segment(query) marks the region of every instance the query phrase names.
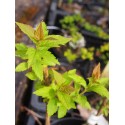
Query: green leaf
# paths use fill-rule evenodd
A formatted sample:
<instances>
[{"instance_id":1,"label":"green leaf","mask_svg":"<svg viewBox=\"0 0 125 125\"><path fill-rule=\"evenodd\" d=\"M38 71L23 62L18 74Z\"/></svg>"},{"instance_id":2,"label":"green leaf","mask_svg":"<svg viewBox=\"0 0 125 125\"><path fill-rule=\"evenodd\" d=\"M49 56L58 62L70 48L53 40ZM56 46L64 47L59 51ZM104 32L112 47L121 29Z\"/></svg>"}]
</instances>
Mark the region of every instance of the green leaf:
<instances>
[{"instance_id":1,"label":"green leaf","mask_svg":"<svg viewBox=\"0 0 125 125\"><path fill-rule=\"evenodd\" d=\"M17 50L15 53L16 56L22 58L20 59L25 59L23 60L27 59L26 51L27 52L26 50L22 51L23 50Z\"/></svg>"},{"instance_id":2,"label":"green leaf","mask_svg":"<svg viewBox=\"0 0 125 125\"><path fill-rule=\"evenodd\" d=\"M43 21L39 23L35 31L30 25L29 27L29 25L17 22L16 23L19 27L23 33L24 33L36 44L39 40L43 40L44 38L44 37L48 36L48 32L45 22L43 22Z\"/></svg>"},{"instance_id":3,"label":"green leaf","mask_svg":"<svg viewBox=\"0 0 125 125\"><path fill-rule=\"evenodd\" d=\"M67 112L67 110L63 105L59 107L58 112L58 118L61 118L65 116Z\"/></svg>"},{"instance_id":4,"label":"green leaf","mask_svg":"<svg viewBox=\"0 0 125 125\"><path fill-rule=\"evenodd\" d=\"M75 109L75 107L76 109L75 104L72 99L69 95L62 92L59 92L58 90L57 95L59 100L68 110L72 108L73 108Z\"/></svg>"},{"instance_id":5,"label":"green leaf","mask_svg":"<svg viewBox=\"0 0 125 125\"><path fill-rule=\"evenodd\" d=\"M65 82L64 85L68 85L71 84L72 80L73 82L72 78L69 78L68 73L69 72L66 72L62 74L63 78L65 78Z\"/></svg>"},{"instance_id":6,"label":"green leaf","mask_svg":"<svg viewBox=\"0 0 125 125\"><path fill-rule=\"evenodd\" d=\"M21 30L22 32L31 37L34 37L34 29L29 25L27 25L22 23L16 22L16 23Z\"/></svg>"},{"instance_id":7,"label":"green leaf","mask_svg":"<svg viewBox=\"0 0 125 125\"><path fill-rule=\"evenodd\" d=\"M71 81L73 81L71 80L73 79L68 76L75 75L76 75L76 69L72 69L74 70L70 70L67 72L63 73L63 76L66 80Z\"/></svg>"},{"instance_id":8,"label":"green leaf","mask_svg":"<svg viewBox=\"0 0 125 125\"><path fill-rule=\"evenodd\" d=\"M45 47L49 49L49 48L58 47L61 45L64 45L72 39L70 38L66 38L62 36L58 35L50 35L48 36L44 39L44 40L40 42L40 46L43 47Z\"/></svg>"},{"instance_id":9,"label":"green leaf","mask_svg":"<svg viewBox=\"0 0 125 125\"><path fill-rule=\"evenodd\" d=\"M77 56L76 54L72 53L73 52L69 49L67 49L64 53L64 55L70 63L76 60Z\"/></svg>"},{"instance_id":10,"label":"green leaf","mask_svg":"<svg viewBox=\"0 0 125 125\"><path fill-rule=\"evenodd\" d=\"M108 86L109 82L109 78L104 77L99 79L98 78L97 82L102 85L104 86Z\"/></svg>"},{"instance_id":11,"label":"green leaf","mask_svg":"<svg viewBox=\"0 0 125 125\"><path fill-rule=\"evenodd\" d=\"M37 44L38 42L39 41L35 38L29 36L30 39L33 43Z\"/></svg>"},{"instance_id":12,"label":"green leaf","mask_svg":"<svg viewBox=\"0 0 125 125\"><path fill-rule=\"evenodd\" d=\"M44 83L39 80L37 81L35 81L34 86L35 90L37 90L44 87Z\"/></svg>"},{"instance_id":13,"label":"green leaf","mask_svg":"<svg viewBox=\"0 0 125 125\"><path fill-rule=\"evenodd\" d=\"M47 27L45 23L45 22L42 21L42 28L44 32L44 37L48 36L48 32Z\"/></svg>"},{"instance_id":14,"label":"green leaf","mask_svg":"<svg viewBox=\"0 0 125 125\"><path fill-rule=\"evenodd\" d=\"M43 79L43 67L41 57L39 51L31 47L30 48L29 47L27 51L28 59L28 67L32 67L32 69L37 77L42 81Z\"/></svg>"},{"instance_id":15,"label":"green leaf","mask_svg":"<svg viewBox=\"0 0 125 125\"><path fill-rule=\"evenodd\" d=\"M68 73L70 75L76 74L76 69L72 69L74 70L69 70Z\"/></svg>"},{"instance_id":16,"label":"green leaf","mask_svg":"<svg viewBox=\"0 0 125 125\"><path fill-rule=\"evenodd\" d=\"M34 72L28 72L26 75L29 79L34 80L38 79L37 78Z\"/></svg>"},{"instance_id":17,"label":"green leaf","mask_svg":"<svg viewBox=\"0 0 125 125\"><path fill-rule=\"evenodd\" d=\"M76 100L75 101L80 104L83 108L91 109L91 106L87 100L86 96L79 96L81 95L77 96Z\"/></svg>"},{"instance_id":18,"label":"green leaf","mask_svg":"<svg viewBox=\"0 0 125 125\"><path fill-rule=\"evenodd\" d=\"M44 98L48 98L49 99L53 98L55 94L54 95L54 90L49 86L45 87L39 89L32 93L38 96L42 96Z\"/></svg>"},{"instance_id":19,"label":"green leaf","mask_svg":"<svg viewBox=\"0 0 125 125\"><path fill-rule=\"evenodd\" d=\"M56 79L57 84L61 84L65 82L65 80L61 74L54 70L52 70L54 77L55 81Z\"/></svg>"},{"instance_id":20,"label":"green leaf","mask_svg":"<svg viewBox=\"0 0 125 125\"><path fill-rule=\"evenodd\" d=\"M21 43L17 43L19 44L16 44L16 50L17 48L16 52L16 56L17 56L23 59L27 59L26 52L27 52L27 48L28 48L25 44Z\"/></svg>"},{"instance_id":21,"label":"green leaf","mask_svg":"<svg viewBox=\"0 0 125 125\"><path fill-rule=\"evenodd\" d=\"M68 81L70 85L71 81L74 81L75 83L76 84L83 85L81 86L86 87L86 81L80 76L76 74L76 69L72 69L74 70L71 70L67 72L64 73L63 76L66 80L68 85Z\"/></svg>"},{"instance_id":22,"label":"green leaf","mask_svg":"<svg viewBox=\"0 0 125 125\"><path fill-rule=\"evenodd\" d=\"M44 65L55 66L56 64L60 64L56 58L53 54L50 53L52 52L46 51L42 51L41 54L42 59L43 57L42 62Z\"/></svg>"},{"instance_id":23,"label":"green leaf","mask_svg":"<svg viewBox=\"0 0 125 125\"><path fill-rule=\"evenodd\" d=\"M81 86L80 84L76 84L74 85L75 89L80 90Z\"/></svg>"},{"instance_id":24,"label":"green leaf","mask_svg":"<svg viewBox=\"0 0 125 125\"><path fill-rule=\"evenodd\" d=\"M81 85L86 88L86 82L82 77L75 74L71 75L68 76L71 78L77 83Z\"/></svg>"},{"instance_id":25,"label":"green leaf","mask_svg":"<svg viewBox=\"0 0 125 125\"><path fill-rule=\"evenodd\" d=\"M94 78L92 77L88 77L90 78L86 78L89 80L89 84L91 84L95 83L94 80Z\"/></svg>"},{"instance_id":26,"label":"green leaf","mask_svg":"<svg viewBox=\"0 0 125 125\"><path fill-rule=\"evenodd\" d=\"M33 63L34 57L35 59L36 50L34 48L30 47L29 47L26 54L28 55L28 67L30 67Z\"/></svg>"},{"instance_id":27,"label":"green leaf","mask_svg":"<svg viewBox=\"0 0 125 125\"><path fill-rule=\"evenodd\" d=\"M58 88L57 84L54 83L56 82L52 82L50 86L51 86L54 91L57 91L59 87Z\"/></svg>"},{"instance_id":28,"label":"green leaf","mask_svg":"<svg viewBox=\"0 0 125 125\"><path fill-rule=\"evenodd\" d=\"M57 106L57 99L55 98L51 98L53 99L50 99L47 105L47 112L49 116L51 116L56 112L58 107Z\"/></svg>"},{"instance_id":29,"label":"green leaf","mask_svg":"<svg viewBox=\"0 0 125 125\"><path fill-rule=\"evenodd\" d=\"M77 83L83 86L84 87L86 87L86 81L80 76L76 74L76 69L75 69L68 71L68 77L75 81Z\"/></svg>"},{"instance_id":30,"label":"green leaf","mask_svg":"<svg viewBox=\"0 0 125 125\"><path fill-rule=\"evenodd\" d=\"M103 97L105 97L109 98L109 92L108 91L104 86L96 84L94 84L86 90L89 92L91 92L91 91L95 92Z\"/></svg>"},{"instance_id":31,"label":"green leaf","mask_svg":"<svg viewBox=\"0 0 125 125\"><path fill-rule=\"evenodd\" d=\"M69 85L74 81L72 79L67 77L68 78L63 77L65 78L65 83L64 81L63 85Z\"/></svg>"},{"instance_id":32,"label":"green leaf","mask_svg":"<svg viewBox=\"0 0 125 125\"><path fill-rule=\"evenodd\" d=\"M16 72L19 72L27 70L28 68L27 62L24 62L20 63L20 64L16 66Z\"/></svg>"},{"instance_id":33,"label":"green leaf","mask_svg":"<svg viewBox=\"0 0 125 125\"><path fill-rule=\"evenodd\" d=\"M37 77L42 81L43 79L43 66L42 66L40 61L38 60L37 59L33 65L32 64L32 69Z\"/></svg>"},{"instance_id":34,"label":"green leaf","mask_svg":"<svg viewBox=\"0 0 125 125\"><path fill-rule=\"evenodd\" d=\"M27 50L28 47L24 44L22 43L17 43L16 45L16 49L19 50Z\"/></svg>"},{"instance_id":35,"label":"green leaf","mask_svg":"<svg viewBox=\"0 0 125 125\"><path fill-rule=\"evenodd\" d=\"M81 88L81 85L76 83L74 85L75 90L74 93L71 93L75 95L73 96L77 96L77 93L78 95Z\"/></svg>"}]
</instances>

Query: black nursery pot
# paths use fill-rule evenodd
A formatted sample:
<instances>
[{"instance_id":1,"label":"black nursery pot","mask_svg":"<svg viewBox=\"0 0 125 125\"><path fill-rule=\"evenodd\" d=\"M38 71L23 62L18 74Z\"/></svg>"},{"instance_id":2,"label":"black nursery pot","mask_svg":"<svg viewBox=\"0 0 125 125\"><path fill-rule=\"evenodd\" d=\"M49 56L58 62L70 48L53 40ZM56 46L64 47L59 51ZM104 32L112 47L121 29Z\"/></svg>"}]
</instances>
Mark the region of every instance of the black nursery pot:
<instances>
[{"instance_id":1,"label":"black nursery pot","mask_svg":"<svg viewBox=\"0 0 125 125\"><path fill-rule=\"evenodd\" d=\"M60 28L61 28L61 25L59 21L65 17L65 16L70 15L69 13L63 10L59 10L57 6L57 0L53 0L51 4L50 9L46 18L47 22L47 25L50 26L56 26ZM81 33L82 33L86 40L87 41L86 46L87 47L96 46L94 47L99 47L105 43L106 43L110 40L106 39L104 39L97 36L92 32L88 31L81 27L79 27ZM50 33L51 34L57 34L60 32L58 31L56 32L55 30L51 30Z\"/></svg>"},{"instance_id":2,"label":"black nursery pot","mask_svg":"<svg viewBox=\"0 0 125 125\"><path fill-rule=\"evenodd\" d=\"M80 59L76 59L78 60L74 61L72 65L78 70L79 70L83 77L87 80L88 77L90 77L93 69L96 64L95 60L92 60L92 61L85 59L87 60L83 60L79 58Z\"/></svg>"},{"instance_id":3,"label":"black nursery pot","mask_svg":"<svg viewBox=\"0 0 125 125\"><path fill-rule=\"evenodd\" d=\"M82 119L80 118L62 118L64 119L60 119L55 121L50 125L81 125L86 122Z\"/></svg>"},{"instance_id":4,"label":"black nursery pot","mask_svg":"<svg viewBox=\"0 0 125 125\"><path fill-rule=\"evenodd\" d=\"M69 117L71 118L64 118L56 120L55 120L50 124L53 125L82 125L87 122L83 120L84 119L73 117ZM38 124L30 115L29 120L27 124L28 125L38 125ZM45 120L40 119L40 122L43 124L41 125L45 125Z\"/></svg>"}]
</instances>

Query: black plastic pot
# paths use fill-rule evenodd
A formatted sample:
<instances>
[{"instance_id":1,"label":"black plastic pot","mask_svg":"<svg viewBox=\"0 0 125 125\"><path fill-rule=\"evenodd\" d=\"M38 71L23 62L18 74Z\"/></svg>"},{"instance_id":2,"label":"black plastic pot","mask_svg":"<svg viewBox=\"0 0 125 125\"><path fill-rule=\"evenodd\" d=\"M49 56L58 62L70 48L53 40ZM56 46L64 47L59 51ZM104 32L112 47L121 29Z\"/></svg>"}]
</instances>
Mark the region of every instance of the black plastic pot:
<instances>
[{"instance_id":1,"label":"black plastic pot","mask_svg":"<svg viewBox=\"0 0 125 125\"><path fill-rule=\"evenodd\" d=\"M102 2L99 0L89 0L91 1L87 0L88 1L82 0L73 0L71 4L74 3L76 3L82 6L84 7L82 8L89 8L87 7L91 8L91 6L95 6L96 4L96 6L105 7L106 6L104 2ZM57 5L59 1L60 0L52 0L52 3L50 4L54 4ZM68 4L68 0L63 0L62 3L64 3ZM56 8L59 9L61 8ZM56 7L56 6L55 5L55 7Z\"/></svg>"},{"instance_id":2,"label":"black plastic pot","mask_svg":"<svg viewBox=\"0 0 125 125\"><path fill-rule=\"evenodd\" d=\"M84 4L95 5L104 6L104 3L99 0L73 0L73 3L77 3L81 5L81 4L84 5ZM64 3L68 3L68 1L67 0L63 0ZM58 1L59 0L57 0L57 1Z\"/></svg>"},{"instance_id":3,"label":"black plastic pot","mask_svg":"<svg viewBox=\"0 0 125 125\"><path fill-rule=\"evenodd\" d=\"M58 120L57 120L52 123L51 125L81 125L86 122L82 119L80 118L63 118Z\"/></svg>"},{"instance_id":4,"label":"black plastic pot","mask_svg":"<svg viewBox=\"0 0 125 125\"><path fill-rule=\"evenodd\" d=\"M79 30L83 35L86 41L86 47L91 47L92 46L99 47L105 43L108 42L108 39L104 39L97 36L93 33L86 30L82 28L79 28ZM60 11L56 10L58 11L56 11L51 12L50 10L51 15L50 13L50 17L48 17L48 20L47 25L50 26L56 26L60 28L61 30L61 25L59 21L65 17L63 16L70 15L64 11L62 11L58 10ZM50 34L54 34L61 33L59 31L57 32L54 30L50 30L49 34L50 32Z\"/></svg>"},{"instance_id":5,"label":"black plastic pot","mask_svg":"<svg viewBox=\"0 0 125 125\"><path fill-rule=\"evenodd\" d=\"M103 38L98 37L93 33L86 30L82 28L80 29L82 30L80 30L84 37L85 37L86 43L86 47L92 47L93 46L97 48L104 44L104 43L108 42L108 38L107 40L105 39L101 39Z\"/></svg>"},{"instance_id":6,"label":"black plastic pot","mask_svg":"<svg viewBox=\"0 0 125 125\"><path fill-rule=\"evenodd\" d=\"M97 63L93 60L94 61L87 60L77 59L73 64L74 67L78 70L79 70L83 77L87 80L88 77L90 77L93 69L96 64Z\"/></svg>"},{"instance_id":7,"label":"black plastic pot","mask_svg":"<svg viewBox=\"0 0 125 125\"><path fill-rule=\"evenodd\" d=\"M31 116L30 115L26 125L38 125L38 123L34 120L35 119ZM39 120L42 124L43 125L45 124L45 119L43 119L39 118Z\"/></svg>"},{"instance_id":8,"label":"black plastic pot","mask_svg":"<svg viewBox=\"0 0 125 125\"><path fill-rule=\"evenodd\" d=\"M64 118L56 120L52 122L51 121L51 125L82 125L87 122L85 121L81 118L71 117L69 118ZM34 120L32 116L30 116L28 120L27 125L38 125L38 123ZM43 124L41 125L45 125L45 120L39 119L39 121Z\"/></svg>"},{"instance_id":9,"label":"black plastic pot","mask_svg":"<svg viewBox=\"0 0 125 125\"><path fill-rule=\"evenodd\" d=\"M43 104L41 97L39 97L34 94L32 94L31 99L30 106L33 110L41 115L41 117L45 118L46 106L44 102ZM33 84L32 93L35 91L34 86Z\"/></svg>"}]
</instances>

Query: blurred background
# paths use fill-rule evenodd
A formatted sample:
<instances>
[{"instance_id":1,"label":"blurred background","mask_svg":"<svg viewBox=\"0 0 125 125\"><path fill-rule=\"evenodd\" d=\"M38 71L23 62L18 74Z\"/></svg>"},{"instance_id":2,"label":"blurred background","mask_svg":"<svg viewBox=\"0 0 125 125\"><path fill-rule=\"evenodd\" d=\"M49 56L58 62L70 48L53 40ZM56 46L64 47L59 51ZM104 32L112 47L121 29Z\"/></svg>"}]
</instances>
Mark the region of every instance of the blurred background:
<instances>
[{"instance_id":1,"label":"blurred background","mask_svg":"<svg viewBox=\"0 0 125 125\"><path fill-rule=\"evenodd\" d=\"M66 37L72 37L72 41L65 46L62 46L58 48L51 49L50 51L58 58L61 63L62 67L66 70L71 69L77 69L78 74L82 76L87 80L88 77L91 76L94 66L100 62L101 66L101 72L105 68L108 63L109 59L109 1L107 0L16 0L15 3L16 10L15 11L15 21L23 23L30 25L35 28L38 23L43 20L46 23L49 30L49 34L53 34L62 35ZM41 125L41 123L44 123L45 115L45 104L43 103L41 98L39 98L32 94L34 90L33 82L25 77L25 71L20 73L16 73L15 94L15 115L16 125ZM22 33L20 29L16 26L15 34L16 36L15 42L18 43L22 42L32 47L32 43L28 37ZM100 96L96 95L96 93L92 93L92 95L86 95L91 104L97 110L100 103ZM79 110L74 111L69 111L66 117L70 117L75 116L79 117ZM17 65L22 61L16 56L15 65ZM54 115L52 118L52 121L56 120L58 116ZM108 121L108 112L106 118Z\"/></svg>"}]
</instances>

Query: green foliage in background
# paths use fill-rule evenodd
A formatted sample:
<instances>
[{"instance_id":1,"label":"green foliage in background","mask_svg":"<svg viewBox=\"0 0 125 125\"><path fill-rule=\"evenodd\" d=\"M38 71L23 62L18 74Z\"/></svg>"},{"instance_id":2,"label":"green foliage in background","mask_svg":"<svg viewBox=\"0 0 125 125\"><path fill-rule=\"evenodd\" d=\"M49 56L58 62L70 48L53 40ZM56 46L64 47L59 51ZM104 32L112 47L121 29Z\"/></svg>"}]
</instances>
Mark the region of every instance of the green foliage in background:
<instances>
[{"instance_id":1,"label":"green foliage in background","mask_svg":"<svg viewBox=\"0 0 125 125\"><path fill-rule=\"evenodd\" d=\"M90 48L81 48L81 58L84 59L93 60L94 52L94 48L92 47Z\"/></svg>"},{"instance_id":2,"label":"green foliage in background","mask_svg":"<svg viewBox=\"0 0 125 125\"><path fill-rule=\"evenodd\" d=\"M70 63L74 62L77 58L81 58L81 59L85 60L89 59L87 60L93 60L94 58L94 47L89 47L91 48L79 48L78 52L73 53L73 50L69 48L70 49L67 49L64 53L64 55L68 61Z\"/></svg>"},{"instance_id":3,"label":"green foliage in background","mask_svg":"<svg viewBox=\"0 0 125 125\"><path fill-rule=\"evenodd\" d=\"M97 53L99 53L99 58L102 59L105 64L107 64L107 63L109 60L109 43L106 43L102 45L101 46L98 50L97 48Z\"/></svg>"},{"instance_id":4,"label":"green foliage in background","mask_svg":"<svg viewBox=\"0 0 125 125\"><path fill-rule=\"evenodd\" d=\"M70 63L71 63L77 59L78 58L77 54L72 53L71 49L67 49L64 53L64 55Z\"/></svg>"},{"instance_id":5,"label":"green foliage in background","mask_svg":"<svg viewBox=\"0 0 125 125\"><path fill-rule=\"evenodd\" d=\"M92 32L97 36L104 39L108 39L109 37L109 35L103 31L104 30L100 27L92 24L88 22L85 18L81 17L81 15L80 14L76 14L74 15L66 16L61 20L60 21L61 24L63 29L67 30L71 32L70 29L73 28L78 31L79 31L79 26L82 27L88 31Z\"/></svg>"}]
</instances>

